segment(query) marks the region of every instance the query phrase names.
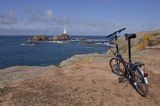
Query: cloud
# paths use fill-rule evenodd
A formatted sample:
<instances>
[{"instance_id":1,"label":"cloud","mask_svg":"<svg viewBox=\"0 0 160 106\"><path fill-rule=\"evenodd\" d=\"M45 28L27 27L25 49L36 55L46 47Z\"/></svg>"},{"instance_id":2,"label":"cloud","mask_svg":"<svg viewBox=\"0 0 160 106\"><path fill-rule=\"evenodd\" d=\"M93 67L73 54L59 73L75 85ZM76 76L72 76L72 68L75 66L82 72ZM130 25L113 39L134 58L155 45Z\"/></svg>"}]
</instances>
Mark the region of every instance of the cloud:
<instances>
[{"instance_id":1,"label":"cloud","mask_svg":"<svg viewBox=\"0 0 160 106\"><path fill-rule=\"evenodd\" d=\"M1 25L0 23L0 33L1 35L6 34L4 35L8 34L7 35L11 34L11 35L15 34L24 35L41 34L45 33L48 34L52 34L50 35L54 34L58 34L58 33L63 31L61 28L61 27L51 25L45 24L29 24L27 25L23 23L20 22L14 25L9 25L11 26L7 25Z\"/></svg>"},{"instance_id":2,"label":"cloud","mask_svg":"<svg viewBox=\"0 0 160 106\"><path fill-rule=\"evenodd\" d=\"M17 20L16 13L13 11L8 12L10 13L5 14L1 14L0 17L0 24L5 24L3 25L7 24L5 25L11 25L16 24Z\"/></svg>"},{"instance_id":3,"label":"cloud","mask_svg":"<svg viewBox=\"0 0 160 106\"><path fill-rule=\"evenodd\" d=\"M45 10L47 11L39 12L32 12L32 14L20 14L16 15L15 12L10 12L4 15L0 15L0 34L22 34L22 31L25 34L34 34L38 33L38 34L42 33L53 34L57 34L61 32L63 32L64 25L69 24L70 22L70 18L66 16L56 16L53 14L53 10ZM19 20L16 19L18 18Z\"/></svg>"},{"instance_id":4,"label":"cloud","mask_svg":"<svg viewBox=\"0 0 160 106\"><path fill-rule=\"evenodd\" d=\"M54 17L53 12L52 10L47 10L46 13L48 19L50 20L51 18L51 21Z\"/></svg>"},{"instance_id":5,"label":"cloud","mask_svg":"<svg viewBox=\"0 0 160 106\"><path fill-rule=\"evenodd\" d=\"M27 24L31 24L35 23L38 24L36 23L50 24L59 26L63 26L67 25L71 23L71 18L67 16L60 16L54 15L54 14L53 10L47 10L44 12L38 13L31 16L30 17L26 23Z\"/></svg>"},{"instance_id":6,"label":"cloud","mask_svg":"<svg viewBox=\"0 0 160 106\"><path fill-rule=\"evenodd\" d=\"M90 35L105 35L109 33L113 33L112 32L121 28L122 28L123 25L115 21L109 21L98 19L92 19L83 21L81 20L75 21L75 23L72 23L71 28L70 26L71 33L77 34L78 33L84 34L85 36L85 34Z\"/></svg>"},{"instance_id":7,"label":"cloud","mask_svg":"<svg viewBox=\"0 0 160 106\"><path fill-rule=\"evenodd\" d=\"M42 33L53 34L57 34L63 32L64 27L68 27L67 28L71 34L75 34L79 33L84 34L102 34L107 33L107 32L117 28L118 29L117 27L121 27L119 26L121 25L115 22L109 22L105 20L97 19L91 19L87 20L75 19L71 18L68 16L57 16L54 12L54 11L49 9L42 12L37 12L33 11L32 14L25 14L22 19L22 17L20 14L16 15L13 11L4 16L7 17L7 21L5 21L3 20L3 25L1 22L0 27L0 34L3 34L4 32L7 34L11 34L12 32L17 34L21 34L22 32L25 34L31 34ZM16 19L18 18L19 20ZM5 22L5 25L4 23Z\"/></svg>"},{"instance_id":8,"label":"cloud","mask_svg":"<svg viewBox=\"0 0 160 106\"><path fill-rule=\"evenodd\" d=\"M110 30L114 30L122 27L123 25L121 23L114 21L108 21L97 19L98 20L94 20L86 22L86 24L88 27L97 29L101 30L102 29L103 30L105 29Z\"/></svg>"},{"instance_id":9,"label":"cloud","mask_svg":"<svg viewBox=\"0 0 160 106\"><path fill-rule=\"evenodd\" d=\"M124 23L114 20L116 21L106 20L102 19L93 17L95 19L89 18L91 19L84 19L86 20L79 18L75 18L68 16L58 16L53 10L49 9L39 12L37 12L34 10L30 11L29 9L28 14L23 10L23 14L21 11L20 13L12 11L9 12L4 14L0 14L0 34L22 34L20 35L27 34L40 34L44 33L49 34L58 34L63 32L64 27L67 27L68 31L69 29L69 34L73 34L77 35L78 34L97 35L101 35L108 34L123 27L125 27L128 29L125 31L135 32L145 30L149 30L154 28L160 27L160 25L152 22L146 22L138 24L136 23L128 24L130 23Z\"/></svg>"},{"instance_id":10,"label":"cloud","mask_svg":"<svg viewBox=\"0 0 160 106\"><path fill-rule=\"evenodd\" d=\"M83 21L80 19L75 19L71 18L68 16L57 16L54 12L53 10L49 9L41 12L32 11L32 14L24 14L23 19L21 14L16 15L15 12L10 12L6 15L3 15L3 17L8 17L4 20L3 18L1 18L0 25L0 34L2 34L2 32L9 33L9 35L12 31L14 33L21 33L28 34L32 32L34 33L37 32L41 32L51 34L55 33L56 34L60 33L62 32L64 27L68 27L68 28L70 31L70 33L79 33L84 34L88 33L92 34L105 33L107 28L107 30L110 30L110 27L114 27L117 25L118 27L118 24L104 21L99 19L95 20L91 20L93 19ZM19 20L16 19L18 18ZM3 19L3 21L1 20Z\"/></svg>"}]
</instances>

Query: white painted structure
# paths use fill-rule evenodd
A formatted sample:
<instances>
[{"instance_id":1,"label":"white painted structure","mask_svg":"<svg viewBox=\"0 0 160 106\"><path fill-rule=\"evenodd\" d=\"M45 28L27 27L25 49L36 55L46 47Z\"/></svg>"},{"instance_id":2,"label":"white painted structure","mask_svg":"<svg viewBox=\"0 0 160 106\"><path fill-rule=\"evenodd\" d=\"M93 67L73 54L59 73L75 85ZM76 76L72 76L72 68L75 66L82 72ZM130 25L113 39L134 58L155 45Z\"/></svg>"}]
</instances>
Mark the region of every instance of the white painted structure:
<instances>
[{"instance_id":1,"label":"white painted structure","mask_svg":"<svg viewBox=\"0 0 160 106\"><path fill-rule=\"evenodd\" d=\"M64 34L67 34L66 27L64 30Z\"/></svg>"}]
</instances>

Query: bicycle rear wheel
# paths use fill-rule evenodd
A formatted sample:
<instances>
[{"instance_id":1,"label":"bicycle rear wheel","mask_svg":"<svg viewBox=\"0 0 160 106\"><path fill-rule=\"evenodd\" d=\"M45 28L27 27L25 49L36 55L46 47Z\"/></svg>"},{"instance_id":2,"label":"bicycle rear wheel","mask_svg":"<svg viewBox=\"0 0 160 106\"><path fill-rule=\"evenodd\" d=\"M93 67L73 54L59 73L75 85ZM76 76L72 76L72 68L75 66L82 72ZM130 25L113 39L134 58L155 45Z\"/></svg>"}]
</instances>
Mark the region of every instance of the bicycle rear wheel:
<instances>
[{"instance_id":1,"label":"bicycle rear wheel","mask_svg":"<svg viewBox=\"0 0 160 106\"><path fill-rule=\"evenodd\" d=\"M135 71L134 78L134 85L138 93L142 96L146 97L148 93L149 88L148 81L146 77L144 77L144 72L142 68L138 66L137 67Z\"/></svg>"},{"instance_id":2,"label":"bicycle rear wheel","mask_svg":"<svg viewBox=\"0 0 160 106\"><path fill-rule=\"evenodd\" d=\"M117 75L120 76L124 76L125 70L125 65L119 60L121 59L115 58L111 58L110 63L111 71Z\"/></svg>"}]
</instances>

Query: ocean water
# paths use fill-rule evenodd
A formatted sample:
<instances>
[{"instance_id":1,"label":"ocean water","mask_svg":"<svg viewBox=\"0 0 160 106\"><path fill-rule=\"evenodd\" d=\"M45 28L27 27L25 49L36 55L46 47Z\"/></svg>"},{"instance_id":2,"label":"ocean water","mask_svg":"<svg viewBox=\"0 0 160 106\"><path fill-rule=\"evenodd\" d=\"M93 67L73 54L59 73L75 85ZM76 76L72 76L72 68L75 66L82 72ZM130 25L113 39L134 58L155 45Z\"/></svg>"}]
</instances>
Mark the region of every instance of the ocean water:
<instances>
[{"instance_id":1,"label":"ocean water","mask_svg":"<svg viewBox=\"0 0 160 106\"><path fill-rule=\"evenodd\" d=\"M107 49L107 45L99 43L95 44L80 44L80 41L76 41L74 40L67 42L42 42L38 44L34 45L28 45L26 44L26 40L30 38L30 36L0 36L0 68L6 68L12 66L20 66L24 65L33 66L40 66L57 65L62 61L76 54L80 54L99 53L106 53ZM107 39L103 36L85 36L86 39L87 37L89 41L103 41Z\"/></svg>"}]
</instances>

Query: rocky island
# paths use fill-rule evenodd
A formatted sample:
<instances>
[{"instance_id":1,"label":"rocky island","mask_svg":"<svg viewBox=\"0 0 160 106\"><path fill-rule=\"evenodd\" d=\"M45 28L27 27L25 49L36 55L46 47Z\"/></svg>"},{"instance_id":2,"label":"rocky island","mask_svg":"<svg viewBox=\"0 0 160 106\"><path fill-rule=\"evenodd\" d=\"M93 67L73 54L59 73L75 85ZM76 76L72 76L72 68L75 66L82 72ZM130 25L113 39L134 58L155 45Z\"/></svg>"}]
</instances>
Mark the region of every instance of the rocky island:
<instances>
[{"instance_id":1,"label":"rocky island","mask_svg":"<svg viewBox=\"0 0 160 106\"><path fill-rule=\"evenodd\" d=\"M51 37L46 36L45 34L41 35L35 35L32 37L27 41L29 44L32 43L36 43L42 41L66 41L71 39L69 35L67 34L66 29L64 29L64 33L62 34Z\"/></svg>"},{"instance_id":2,"label":"rocky island","mask_svg":"<svg viewBox=\"0 0 160 106\"><path fill-rule=\"evenodd\" d=\"M68 34L59 34L61 35L52 36L54 37L49 37L45 35L35 35L29 39L30 42L34 42L45 41L65 41L70 40L70 38Z\"/></svg>"}]
</instances>

